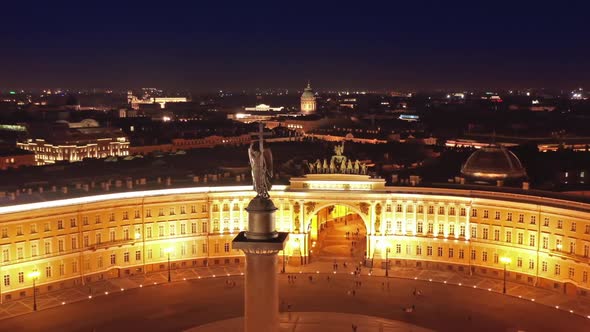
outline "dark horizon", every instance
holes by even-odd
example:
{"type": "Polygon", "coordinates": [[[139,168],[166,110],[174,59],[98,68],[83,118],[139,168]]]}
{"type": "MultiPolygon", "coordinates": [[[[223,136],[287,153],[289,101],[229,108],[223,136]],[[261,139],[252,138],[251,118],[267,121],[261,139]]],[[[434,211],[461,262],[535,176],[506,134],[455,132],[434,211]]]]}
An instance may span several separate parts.
{"type": "Polygon", "coordinates": [[[151,87],[200,91],[230,90],[234,91],[282,87],[301,90],[309,79],[317,90],[340,89],[378,90],[493,89],[512,89],[541,88],[565,90],[588,86],[590,82],[590,46],[587,41],[589,4],[556,4],[550,7],[538,3],[481,5],[472,3],[455,5],[428,2],[420,4],[389,4],[350,8],[341,3],[313,5],[301,4],[277,6],[241,3],[228,7],[190,3],[155,7],[144,4],[117,3],[110,6],[101,1],[101,6],[85,4],[85,8],[69,5],[24,8],[16,4],[5,5],[5,16],[0,24],[4,32],[3,51],[0,55],[2,78],[0,86],[38,88],[70,87],[83,89],[102,86],[115,89],[151,87]]]}

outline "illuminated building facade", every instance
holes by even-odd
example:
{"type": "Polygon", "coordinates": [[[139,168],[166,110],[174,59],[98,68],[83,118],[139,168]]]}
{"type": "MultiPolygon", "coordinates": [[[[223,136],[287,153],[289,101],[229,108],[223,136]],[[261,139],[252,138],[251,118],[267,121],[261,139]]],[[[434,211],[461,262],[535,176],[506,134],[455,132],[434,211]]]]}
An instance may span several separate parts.
{"type": "MultiPolygon", "coordinates": [[[[366,229],[366,259],[376,268],[382,267],[387,252],[390,265],[453,270],[502,278],[503,257],[511,258],[508,268],[510,280],[585,295],[590,291],[590,204],[563,199],[534,196],[525,190],[518,194],[487,190],[448,189],[429,187],[388,187],[383,180],[359,174],[312,174],[305,177],[292,179],[290,186],[274,186],[272,196],[277,207],[276,220],[278,231],[291,232],[285,253],[291,265],[314,261],[313,247],[318,238],[319,211],[335,206],[341,211],[361,217],[366,229]]],[[[247,224],[248,216],[245,208],[253,196],[250,186],[235,187],[185,188],[129,192],[0,207],[0,291],[3,301],[32,295],[32,281],[27,276],[34,271],[41,272],[37,282],[42,292],[103,279],[166,269],[167,252],[171,250],[173,268],[244,262],[242,254],[231,247],[231,241],[247,224]]]]}
{"type": "Polygon", "coordinates": [[[17,147],[24,150],[31,151],[35,154],[36,165],[40,165],[51,164],[60,161],[68,161],[72,162],[81,161],[85,158],[104,158],[114,156],[125,156],[129,155],[129,142],[125,136],[115,137],[98,138],[81,143],[76,144],[75,142],[51,143],[43,139],[29,139],[23,142],[17,142],[17,147]]]}
{"type": "Polygon", "coordinates": [[[304,113],[312,113],[316,111],[316,98],[311,87],[310,83],[309,82],[307,86],[304,90],[301,97],[301,111],[304,113]]]}

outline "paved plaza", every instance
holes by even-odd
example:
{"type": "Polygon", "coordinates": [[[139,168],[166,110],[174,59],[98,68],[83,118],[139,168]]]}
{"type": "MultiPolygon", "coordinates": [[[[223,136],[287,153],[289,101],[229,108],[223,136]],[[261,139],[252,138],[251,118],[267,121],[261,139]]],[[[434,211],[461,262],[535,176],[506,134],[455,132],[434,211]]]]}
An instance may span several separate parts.
{"type": "MultiPolygon", "coordinates": [[[[590,329],[590,303],[587,299],[567,297],[561,294],[524,285],[508,283],[509,297],[501,294],[502,281],[458,274],[446,271],[419,270],[407,268],[392,268],[389,278],[383,277],[383,270],[363,268],[359,278],[352,275],[352,261],[346,269],[340,264],[335,274],[332,262],[319,262],[300,267],[287,267],[287,273],[280,275],[281,312],[334,312],[372,316],[406,323],[434,330],[457,330],[502,331],[518,329],[529,331],[582,331],[590,329]],[[407,313],[403,310],[413,305],[416,311],[407,313]],[[413,295],[415,288],[422,295],[413,295]]],[[[177,331],[190,329],[197,326],[238,317],[243,314],[243,280],[241,267],[237,265],[175,270],[172,274],[172,282],[167,284],[167,273],[157,273],[110,280],[92,284],[87,287],[64,290],[40,295],[38,301],[40,311],[32,313],[32,299],[28,298],[3,304],[0,330],[19,331],[113,331],[134,329],[148,331],[177,331]],[[228,285],[227,280],[235,281],[235,286],[228,285]]],[[[346,315],[348,322],[342,322],[343,326],[355,323],[350,315],[346,315]]]]}

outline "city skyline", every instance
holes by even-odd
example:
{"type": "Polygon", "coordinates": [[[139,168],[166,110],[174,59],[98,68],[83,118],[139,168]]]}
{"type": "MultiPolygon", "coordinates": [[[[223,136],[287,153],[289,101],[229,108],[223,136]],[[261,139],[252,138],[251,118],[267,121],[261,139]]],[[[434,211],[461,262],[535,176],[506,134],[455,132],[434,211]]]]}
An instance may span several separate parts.
{"type": "Polygon", "coordinates": [[[39,88],[46,87],[108,87],[117,88],[155,86],[171,89],[214,90],[240,90],[250,87],[299,89],[310,79],[316,89],[401,89],[554,88],[571,89],[588,84],[590,46],[585,43],[584,32],[588,30],[582,13],[588,11],[588,4],[571,4],[546,7],[536,4],[496,4],[494,8],[475,4],[394,4],[350,8],[341,4],[297,5],[285,8],[240,3],[231,7],[211,5],[185,4],[157,8],[129,4],[105,5],[82,8],[60,4],[47,8],[23,8],[17,4],[7,4],[8,17],[1,24],[5,32],[4,51],[0,57],[3,74],[3,86],[39,88]]]}

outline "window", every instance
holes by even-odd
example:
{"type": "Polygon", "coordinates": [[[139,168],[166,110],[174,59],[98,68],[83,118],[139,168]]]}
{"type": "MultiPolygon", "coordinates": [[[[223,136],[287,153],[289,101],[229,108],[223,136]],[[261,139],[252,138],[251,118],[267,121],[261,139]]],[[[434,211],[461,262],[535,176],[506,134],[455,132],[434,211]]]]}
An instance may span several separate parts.
{"type": "Polygon", "coordinates": [[[440,215],[444,215],[445,214],[445,210],[444,206],[440,206],[438,210],[438,214],[440,215]]]}
{"type": "Polygon", "coordinates": [[[148,249],[147,253],[147,257],[148,259],[152,259],[153,255],[153,251],[152,249],[148,249]]]}
{"type": "Polygon", "coordinates": [[[511,223],[513,216],[512,212],[508,212],[507,214],[507,218],[506,221],[510,221],[511,223]]]}
{"type": "Polygon", "coordinates": [[[542,272],[547,272],[548,270],[548,266],[547,262],[543,261],[542,264],[542,272]]]}
{"type": "Polygon", "coordinates": [[[428,223],[428,234],[433,234],[433,223],[428,223]]]}
{"type": "Polygon", "coordinates": [[[522,257],[518,257],[517,260],[517,267],[521,268],[523,265],[522,257]]]}
{"type": "Polygon", "coordinates": [[[70,218],[70,227],[75,228],[73,227],[77,227],[77,222],[76,218],[70,218]]]}
{"type": "Polygon", "coordinates": [[[130,261],[130,257],[129,252],[125,252],[124,255],[124,262],[127,263],[130,261]]]}
{"type": "Polygon", "coordinates": [[[24,258],[23,252],[23,248],[22,247],[18,247],[17,250],[17,259],[19,259],[19,260],[24,258]]]}
{"type": "Polygon", "coordinates": [[[488,254],[487,251],[483,251],[482,254],[482,260],[483,262],[487,262],[488,258],[488,254]]]}
{"type": "Polygon", "coordinates": [[[431,246],[427,246],[427,256],[432,256],[433,252],[433,247],[431,246]]]}
{"type": "Polygon", "coordinates": [[[89,220],[87,216],[85,216],[81,219],[83,219],[83,225],[85,226],[89,225],[89,220]]]}
{"type": "Polygon", "coordinates": [[[465,217],[466,215],[466,209],[464,208],[460,208],[460,215],[461,217],[465,217]]]}
{"type": "Polygon", "coordinates": [[[58,242],[58,250],[59,252],[63,252],[64,250],[64,241],[63,239],[59,239],[58,242]]]}
{"type": "Polygon", "coordinates": [[[152,217],[151,210],[152,209],[146,209],[146,217],[152,217]]]}
{"type": "Polygon", "coordinates": [[[428,214],[434,214],[434,206],[428,206],[428,214]]]}
{"type": "Polygon", "coordinates": [[[449,248],[448,251],[448,256],[449,258],[453,258],[454,256],[454,250],[453,248],[449,248]]]}
{"type": "Polygon", "coordinates": [[[139,250],[138,249],[135,253],[135,258],[137,261],[141,260],[141,251],[139,250]]]}
{"type": "Polygon", "coordinates": [[[115,220],[115,213],[110,213],[109,217],[109,221],[112,222],[116,221],[115,220]]]}
{"type": "Polygon", "coordinates": [[[414,209],[413,210],[413,205],[407,205],[406,208],[406,212],[409,213],[413,213],[414,209]]]}
{"type": "Polygon", "coordinates": [[[96,215],[98,216],[95,216],[95,224],[99,224],[101,223],[101,219],[100,216],[96,215]]]}
{"type": "Polygon", "coordinates": [[[135,219],[139,219],[140,217],[140,212],[139,210],[135,210],[134,213],[134,217],[135,219]]]}
{"type": "Polygon", "coordinates": [[[482,238],[485,240],[489,239],[488,238],[488,228],[483,228],[483,234],[482,238]]]}
{"type": "Polygon", "coordinates": [[[416,247],[416,255],[421,255],[422,253],[422,246],[418,245],[416,247]]]}
{"type": "Polygon", "coordinates": [[[562,220],[558,220],[557,223],[557,227],[558,229],[562,229],[563,227],[563,222],[562,220]]]}
{"type": "Polygon", "coordinates": [[[219,253],[219,249],[220,249],[219,243],[215,243],[214,248],[214,253],[219,253]]]}
{"type": "Polygon", "coordinates": [[[465,225],[460,225],[460,235],[458,236],[462,237],[465,237],[465,225]]]}
{"type": "Polygon", "coordinates": [[[496,229],[494,231],[494,241],[500,241],[500,230],[496,229]]]}
{"type": "Polygon", "coordinates": [[[191,233],[197,233],[197,224],[196,222],[192,222],[191,225],[191,233]]]}
{"type": "Polygon", "coordinates": [[[52,276],[52,270],[51,266],[47,266],[45,270],[46,270],[46,277],[49,278],[52,276]]]}
{"type": "Polygon", "coordinates": [[[417,223],[417,233],[422,234],[423,232],[423,224],[421,221],[417,223]]]}
{"type": "Polygon", "coordinates": [[[51,254],[51,242],[47,241],[44,244],[45,253],[46,255],[51,254]]]}
{"type": "Polygon", "coordinates": [[[153,238],[152,237],[152,228],[153,227],[150,226],[146,227],[146,237],[149,239],[153,238]]]}
{"type": "Polygon", "coordinates": [[[536,223],[536,216],[530,216],[530,224],[535,225],[536,223]]]}
{"type": "Polygon", "coordinates": [[[548,237],[544,236],[542,240],[542,248],[544,249],[548,249],[548,245],[549,239],[548,237]]]}
{"type": "Polygon", "coordinates": [[[110,229],[109,234],[109,241],[113,242],[116,241],[116,233],[114,229],[110,229]]]}
{"type": "Polygon", "coordinates": [[[158,215],[159,217],[164,216],[164,210],[163,208],[159,208],[158,211],[158,215]]]}
{"type": "Polygon", "coordinates": [[[207,253],[208,251],[208,247],[207,243],[203,243],[202,246],[202,251],[203,253],[207,253]]]}
{"type": "Polygon", "coordinates": [[[449,215],[454,216],[456,214],[455,207],[450,207],[449,210],[449,215]]]}
{"type": "Polygon", "coordinates": [[[442,247],[438,247],[437,249],[437,253],[438,257],[442,257],[443,255],[443,249],[442,247]]]}
{"type": "Polygon", "coordinates": [[[23,235],[23,226],[17,226],[16,235],[19,236],[23,235]]]}
{"type": "Polygon", "coordinates": [[[472,225],[471,230],[471,238],[477,238],[477,227],[476,225],[472,225]]]}
{"type": "Polygon", "coordinates": [[[32,257],[36,257],[38,255],[38,251],[37,244],[31,244],[31,255],[32,257]]]}
{"type": "Polygon", "coordinates": [[[170,232],[171,233],[168,235],[173,236],[175,235],[175,226],[174,224],[170,224],[169,226],[170,232]]]}
{"type": "Polygon", "coordinates": [[[402,231],[402,221],[400,220],[399,219],[396,223],[396,231],[399,233],[403,232],[402,231]]]}
{"type": "Polygon", "coordinates": [[[417,211],[417,213],[419,213],[423,214],[424,212],[424,207],[421,205],[419,205],[417,211]]]}
{"type": "Polygon", "coordinates": [[[575,242],[574,241],[570,241],[570,245],[569,252],[571,254],[575,254],[576,250],[575,246],[575,242]]]}
{"type": "Polygon", "coordinates": [[[201,205],[201,213],[206,213],[208,210],[207,205],[201,205]]]}
{"type": "Polygon", "coordinates": [[[535,246],[535,236],[534,234],[530,234],[529,239],[529,245],[533,247],[535,246]]]}
{"type": "Polygon", "coordinates": [[[500,213],[499,211],[495,211],[495,220],[500,220],[500,213]]]}
{"type": "Polygon", "coordinates": [[[18,279],[19,283],[22,283],[20,284],[24,283],[24,272],[19,272],[18,275],[18,279]]]}
{"type": "Polygon", "coordinates": [[[557,251],[561,251],[562,246],[562,242],[561,239],[556,239],[556,249],[557,251]]]}
{"type": "Polygon", "coordinates": [[[77,273],[78,271],[78,265],[77,263],[79,262],[75,261],[73,262],[72,263],[72,273],[77,273]]]}
{"type": "Polygon", "coordinates": [[[181,231],[179,232],[183,235],[186,234],[186,225],[187,224],[183,223],[179,226],[181,226],[181,231]]]}
{"type": "Polygon", "coordinates": [[[201,232],[203,233],[207,233],[208,231],[207,222],[202,222],[201,227],[201,232]]]}
{"type": "Polygon", "coordinates": [[[226,252],[226,253],[230,252],[230,247],[229,243],[225,243],[224,246],[224,252],[226,252]]]}
{"type": "Polygon", "coordinates": [[[401,213],[402,211],[402,206],[401,204],[397,204],[396,207],[396,212],[401,213]]]}
{"type": "Polygon", "coordinates": [[[48,222],[44,224],[44,231],[47,232],[51,230],[51,227],[50,222],[49,224],[48,222]]]}
{"type": "Polygon", "coordinates": [[[10,258],[9,251],[9,249],[4,249],[2,250],[3,254],[3,262],[9,262],[10,258]]]}
{"type": "Polygon", "coordinates": [[[57,223],[57,229],[60,230],[64,229],[63,224],[63,220],[58,220],[57,223]]]}
{"type": "Polygon", "coordinates": [[[191,213],[196,213],[196,206],[195,205],[191,205],[191,213]]]}
{"type": "Polygon", "coordinates": [[[484,210],[483,218],[487,219],[489,216],[489,212],[488,210],[484,210]]]}
{"type": "Polygon", "coordinates": [[[111,265],[115,265],[116,263],[116,254],[111,254],[110,257],[110,263],[111,265]]]}
{"type": "Polygon", "coordinates": [[[560,266],[559,264],[555,264],[555,268],[554,271],[555,275],[560,275],[560,266]]]}
{"type": "Polygon", "coordinates": [[[124,234],[124,238],[125,240],[129,240],[130,238],[129,230],[128,228],[124,228],[123,232],[124,234]]]}
{"type": "Polygon", "coordinates": [[[517,238],[517,243],[520,245],[524,244],[523,243],[523,235],[524,237],[523,233],[518,233],[517,238]]]}
{"type": "Polygon", "coordinates": [[[158,230],[159,228],[159,237],[161,237],[165,236],[165,234],[164,225],[159,225],[158,230]]]}
{"type": "Polygon", "coordinates": [[[185,206],[181,206],[180,209],[180,214],[186,214],[186,208],[185,206]]]}
{"type": "Polygon", "coordinates": [[[453,224],[449,224],[449,235],[454,237],[455,235],[455,225],[453,224]]]}
{"type": "Polygon", "coordinates": [[[543,222],[543,226],[545,227],[549,227],[549,218],[547,217],[545,217],[543,222]]]}
{"type": "Polygon", "coordinates": [[[101,244],[102,242],[102,238],[101,233],[96,233],[96,244],[101,244]]]}
{"type": "Polygon", "coordinates": [[[10,286],[10,275],[4,275],[4,286],[10,286]]]}
{"type": "Polygon", "coordinates": [[[520,223],[524,223],[524,214],[519,214],[518,222],[520,223]]]}
{"type": "Polygon", "coordinates": [[[83,245],[84,247],[88,247],[89,245],[89,237],[88,235],[84,235],[83,238],[83,245]]]}
{"type": "Polygon", "coordinates": [[[570,230],[574,232],[575,232],[577,227],[576,222],[572,222],[571,224],[571,228],[570,230]]]}
{"type": "Polygon", "coordinates": [[[471,211],[471,217],[477,217],[477,209],[473,208],[471,211]]]}
{"type": "Polygon", "coordinates": [[[589,272],[585,271],[583,273],[582,281],[585,283],[589,282],[588,281],[588,273],[589,272]]]}
{"type": "Polygon", "coordinates": [[[37,233],[37,224],[31,224],[30,227],[30,233],[33,234],[37,233]]]}
{"type": "Polygon", "coordinates": [[[471,251],[471,258],[472,260],[476,260],[476,251],[477,250],[473,249],[471,251]]]}
{"type": "Polygon", "coordinates": [[[535,267],[535,261],[533,259],[529,259],[529,269],[533,270],[535,267]]]}
{"type": "Polygon", "coordinates": [[[177,214],[175,212],[175,208],[173,207],[172,206],[169,210],[169,215],[173,215],[177,214]]]}
{"type": "Polygon", "coordinates": [[[590,246],[586,244],[584,246],[583,256],[587,258],[588,257],[589,257],[590,250],[590,246]]]}
{"type": "Polygon", "coordinates": [[[129,211],[124,211],[122,217],[123,220],[127,220],[129,219],[128,212],[129,211]]]}
{"type": "Polygon", "coordinates": [[[464,259],[464,249],[459,249],[459,251],[458,255],[459,259],[464,259]]]}

